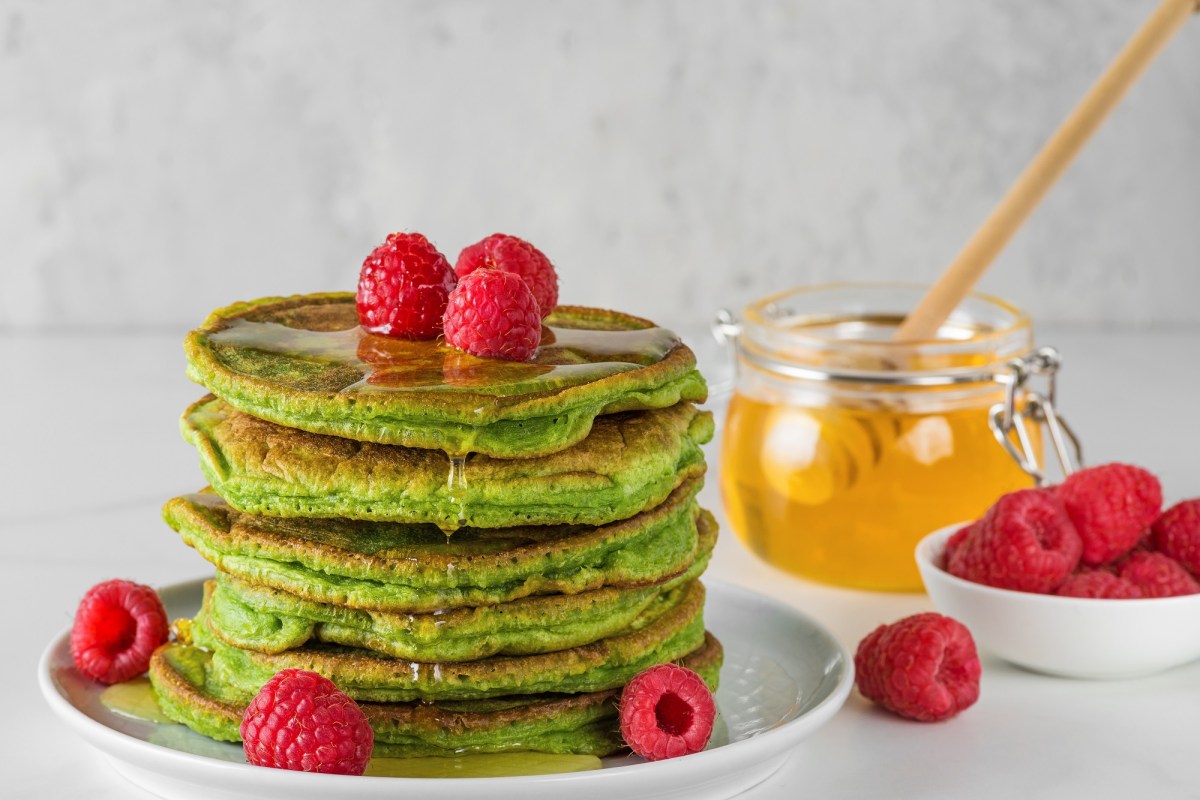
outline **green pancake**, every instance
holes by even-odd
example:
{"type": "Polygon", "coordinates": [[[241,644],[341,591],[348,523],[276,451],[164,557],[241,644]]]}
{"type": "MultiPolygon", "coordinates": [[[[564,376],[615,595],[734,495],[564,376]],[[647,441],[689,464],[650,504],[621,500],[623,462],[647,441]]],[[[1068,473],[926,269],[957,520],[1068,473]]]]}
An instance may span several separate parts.
{"type": "Polygon", "coordinates": [[[605,587],[652,586],[684,573],[712,546],[703,543],[716,534],[716,521],[693,502],[700,482],[692,479],[679,486],[661,505],[626,520],[599,527],[573,526],[531,526],[497,529],[463,528],[447,538],[436,526],[334,519],[287,519],[244,514],[229,507],[216,494],[195,494],[173,499],[163,509],[164,520],[189,544],[220,570],[255,584],[273,588],[316,602],[369,610],[420,613],[456,608],[493,605],[539,594],[577,593],[605,587]]]}
{"type": "Polygon", "coordinates": [[[623,411],[669,407],[681,401],[702,402],[708,393],[691,351],[670,332],[642,319],[606,310],[559,306],[546,320],[542,343],[532,364],[477,358],[437,342],[411,342],[365,333],[358,325],[354,296],[348,292],[258,299],[219,309],[185,339],[189,377],[241,411],[289,427],[363,441],[436,449],[458,454],[476,452],[504,458],[540,455],[561,450],[585,438],[596,416],[623,411]]]}
{"type": "MultiPolygon", "coordinates": [[[[375,733],[374,755],[406,757],[526,750],[606,756],[622,748],[617,717],[618,688],[595,692],[563,695],[559,694],[431,703],[364,703],[360,704],[375,733]]],[[[239,727],[246,705],[239,692],[230,692],[212,672],[211,653],[190,645],[169,642],[158,649],[151,660],[150,677],[164,714],[204,735],[224,741],[240,741],[239,727]]],[[[698,672],[715,692],[722,655],[720,644],[709,634],[702,646],[682,658],[680,663],[698,672]]]]}
{"type": "Polygon", "coordinates": [[[477,454],[466,456],[454,481],[450,480],[450,459],[441,451],[368,443],[287,428],[237,411],[210,395],[189,407],[181,422],[183,436],[197,447],[204,476],[228,504],[241,511],[276,516],[330,517],[432,523],[447,529],[469,526],[488,528],[569,523],[598,525],[629,517],[662,501],[681,481],[704,474],[705,466],[701,445],[712,439],[713,416],[685,402],[660,410],[615,414],[597,419],[588,438],[568,449],[535,459],[499,459],[477,454]]]}
{"type": "Polygon", "coordinates": [[[469,662],[421,662],[379,656],[368,651],[336,645],[314,644],[275,654],[260,653],[235,647],[224,641],[208,624],[203,608],[190,625],[191,642],[213,652],[211,668],[221,683],[247,700],[280,669],[295,668],[311,670],[326,676],[355,701],[397,702],[481,699],[499,696],[551,692],[569,693],[597,691],[618,687],[649,666],[681,658],[703,643],[703,586],[696,580],[662,593],[636,619],[628,629],[616,635],[578,647],[534,655],[493,657],[469,662]]]}
{"type": "Polygon", "coordinates": [[[701,543],[702,552],[683,575],[656,586],[629,588],[607,587],[574,595],[538,595],[495,606],[441,610],[428,614],[369,611],[310,601],[286,592],[253,584],[221,572],[205,591],[205,620],[218,638],[236,647],[267,653],[279,653],[314,641],[357,647],[391,657],[425,662],[475,660],[495,655],[531,655],[579,646],[626,631],[661,594],[700,575],[707,564],[716,537],[704,536],[701,543]]]}

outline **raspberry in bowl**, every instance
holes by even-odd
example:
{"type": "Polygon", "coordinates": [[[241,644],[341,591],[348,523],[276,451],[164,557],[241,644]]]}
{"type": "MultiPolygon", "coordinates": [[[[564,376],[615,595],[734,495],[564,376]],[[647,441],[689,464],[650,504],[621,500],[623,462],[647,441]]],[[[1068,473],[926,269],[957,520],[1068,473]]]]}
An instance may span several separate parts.
{"type": "Polygon", "coordinates": [[[1021,491],[1002,497],[981,520],[954,524],[926,536],[916,547],[916,562],[926,589],[937,610],[964,623],[981,649],[1012,663],[1039,672],[1075,678],[1110,679],[1137,677],[1156,673],[1200,658],[1200,585],[1184,564],[1157,546],[1167,536],[1141,532],[1171,530],[1169,551],[1188,552],[1188,535],[1200,536],[1200,525],[1189,535],[1187,501],[1160,514],[1161,496],[1143,471],[1123,465],[1108,465],[1078,472],[1064,508],[1062,487],[1021,491]],[[1080,514],[1079,497],[1090,493],[1097,514],[1080,514]],[[1097,537],[1120,542],[1097,560],[1097,537]],[[1138,537],[1126,532],[1130,525],[1138,526],[1138,537]]]}

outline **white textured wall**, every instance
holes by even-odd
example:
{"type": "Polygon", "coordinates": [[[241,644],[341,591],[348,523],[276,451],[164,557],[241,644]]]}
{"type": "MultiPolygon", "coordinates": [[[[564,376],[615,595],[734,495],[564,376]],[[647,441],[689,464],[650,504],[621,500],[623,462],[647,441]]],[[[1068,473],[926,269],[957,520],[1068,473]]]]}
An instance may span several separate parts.
{"type": "MultiPolygon", "coordinates": [[[[933,278],[1038,146],[1155,4],[1154,0],[778,0],[327,2],[0,2],[0,329],[58,326],[189,327],[217,304],[264,294],[352,288],[363,256],[390,229],[422,230],[453,259],[461,246],[498,229],[532,239],[559,264],[565,301],[615,306],[680,325],[792,284],[826,279],[933,278]]],[[[995,267],[984,286],[1029,308],[1045,323],[1189,324],[1200,316],[1200,16],[1157,62],[995,267]]]]}

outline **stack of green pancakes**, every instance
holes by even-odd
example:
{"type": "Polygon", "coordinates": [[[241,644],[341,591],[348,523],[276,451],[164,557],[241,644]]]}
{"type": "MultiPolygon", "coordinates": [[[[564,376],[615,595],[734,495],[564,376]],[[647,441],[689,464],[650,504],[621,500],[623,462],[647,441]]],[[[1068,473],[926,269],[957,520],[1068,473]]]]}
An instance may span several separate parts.
{"type": "Polygon", "coordinates": [[[707,395],[693,355],[672,333],[647,321],[609,311],[561,306],[546,319],[541,348],[529,364],[478,358],[435,341],[412,342],[372,335],[359,328],[353,294],[322,294],[252,301],[220,309],[186,339],[189,376],[212,392],[185,410],[182,433],[197,449],[208,489],[169,500],[163,511],[169,526],[217,568],[196,618],[176,622],[176,639],[157,650],[150,676],[166,715],[210,737],[236,742],[244,709],[263,684],[282,668],[304,668],[324,674],[363,708],[375,732],[376,755],[417,756],[526,750],[605,756],[622,748],[616,706],[623,685],[648,666],[675,661],[696,670],[715,690],[722,652],[704,627],[702,574],[716,541],[716,522],[695,500],[706,470],[701,446],[713,436],[712,416],[693,406],[707,395]]]}

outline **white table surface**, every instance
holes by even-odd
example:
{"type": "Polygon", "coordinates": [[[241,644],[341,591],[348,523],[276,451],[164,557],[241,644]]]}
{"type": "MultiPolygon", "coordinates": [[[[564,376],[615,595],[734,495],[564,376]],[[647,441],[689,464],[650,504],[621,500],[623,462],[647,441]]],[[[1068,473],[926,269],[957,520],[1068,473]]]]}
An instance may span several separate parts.
{"type": "MultiPolygon", "coordinates": [[[[95,582],[118,576],[159,586],[211,573],[211,568],[159,520],[159,508],[167,497],[202,486],[196,458],[177,433],[177,415],[201,392],[184,378],[179,335],[0,335],[0,479],[4,500],[0,507],[0,589],[5,616],[0,675],[5,700],[0,709],[0,796],[12,798],[149,798],[125,782],[47,710],[35,685],[36,660],[48,641],[69,625],[79,598],[95,582]]],[[[1200,776],[1194,761],[1200,734],[1200,662],[1136,681],[1092,682],[1052,678],[1011,667],[985,655],[981,697],[977,705],[947,723],[910,723],[883,713],[854,693],[841,713],[800,747],[782,771],[746,794],[746,798],[993,798],[1200,797],[1200,776]]],[[[1200,422],[1196,360],[1200,331],[1119,334],[1048,332],[1038,338],[1065,353],[1060,405],[1084,440],[1090,463],[1120,459],[1145,465],[1162,476],[1168,502],[1200,494],[1200,422]]],[[[830,588],[792,578],[760,563],[729,532],[723,534],[709,574],[774,595],[815,617],[852,650],[875,625],[932,607],[922,594],[879,594],[830,588]]],[[[697,337],[703,360],[721,371],[713,349],[697,337]]],[[[714,480],[709,480],[707,503],[719,507],[714,480]]]]}

